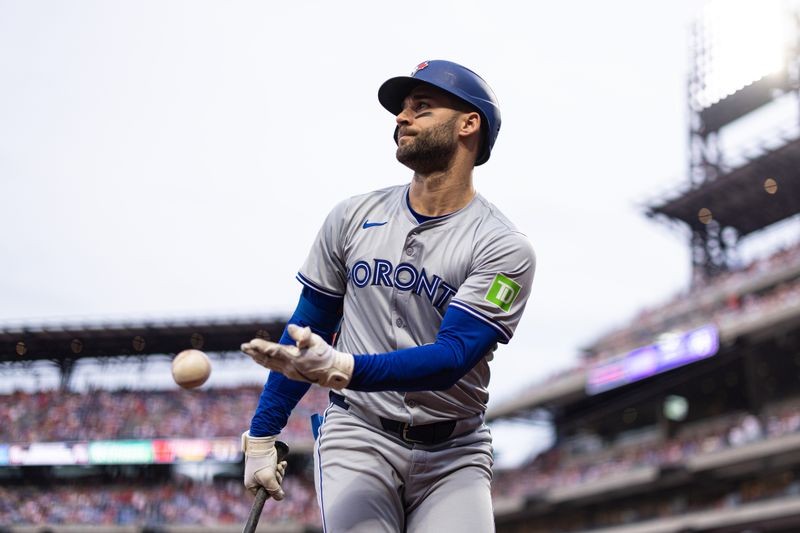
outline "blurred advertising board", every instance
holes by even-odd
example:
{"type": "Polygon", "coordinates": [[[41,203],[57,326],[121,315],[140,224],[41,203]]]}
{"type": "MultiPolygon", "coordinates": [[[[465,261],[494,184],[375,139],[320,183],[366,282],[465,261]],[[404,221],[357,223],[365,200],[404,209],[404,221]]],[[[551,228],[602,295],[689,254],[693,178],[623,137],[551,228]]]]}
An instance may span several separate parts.
{"type": "Polygon", "coordinates": [[[129,441],[97,441],[89,443],[89,456],[90,464],[150,464],[154,462],[152,441],[146,440],[131,440],[129,441]]]}
{"type": "Polygon", "coordinates": [[[88,454],[87,443],[83,442],[66,443],[62,442],[49,442],[47,443],[13,444],[8,446],[8,464],[16,466],[49,465],[75,465],[88,463],[88,454]]]}
{"type": "Polygon", "coordinates": [[[167,440],[154,440],[153,444],[156,463],[175,463],[208,461],[221,462],[238,462],[241,458],[240,444],[238,439],[169,439],[167,440]]]}
{"type": "Polygon", "coordinates": [[[662,335],[656,343],[638,348],[609,360],[601,361],[590,367],[587,373],[586,391],[590,396],[647,378],[715,355],[719,349],[719,336],[716,327],[711,324],[683,333],[671,333],[662,335]]]}
{"type": "Polygon", "coordinates": [[[147,440],[114,440],[83,442],[60,442],[13,444],[0,444],[0,466],[35,466],[138,464],[168,464],[194,462],[239,462],[242,457],[239,438],[217,438],[213,439],[169,439],[147,440]]]}

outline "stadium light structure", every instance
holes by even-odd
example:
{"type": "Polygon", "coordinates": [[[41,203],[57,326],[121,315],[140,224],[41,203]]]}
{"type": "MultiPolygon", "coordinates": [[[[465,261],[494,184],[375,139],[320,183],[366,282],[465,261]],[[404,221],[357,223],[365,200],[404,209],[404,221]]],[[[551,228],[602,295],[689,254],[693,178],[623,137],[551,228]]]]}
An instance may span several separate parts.
{"type": "Polygon", "coordinates": [[[796,117],[800,117],[800,0],[707,0],[701,17],[695,21],[691,35],[688,86],[688,183],[671,195],[658,200],[649,207],[648,216],[678,223],[689,232],[694,282],[701,283],[726,271],[739,262],[739,245],[742,238],[796,215],[800,210],[800,184],[793,178],[800,167],[800,123],[796,117]],[[755,126],[767,128],[757,133],[755,126]]]}
{"type": "Polygon", "coordinates": [[[799,2],[782,0],[710,0],[705,6],[696,39],[698,53],[694,56],[696,77],[693,103],[698,110],[710,107],[747,86],[768,76],[786,72],[791,55],[790,51],[793,44],[793,23],[791,14],[799,2]]]}

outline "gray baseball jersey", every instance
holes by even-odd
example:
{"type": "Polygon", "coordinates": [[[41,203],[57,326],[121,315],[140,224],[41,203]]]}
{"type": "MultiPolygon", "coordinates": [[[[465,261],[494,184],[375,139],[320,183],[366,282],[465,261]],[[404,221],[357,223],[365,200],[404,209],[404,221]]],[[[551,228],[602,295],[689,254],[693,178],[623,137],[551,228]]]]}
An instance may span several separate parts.
{"type": "MultiPolygon", "coordinates": [[[[407,205],[408,185],[391,187],[347,199],[336,206],[327,217],[298,276],[300,282],[325,294],[344,298],[343,319],[336,349],[357,354],[381,353],[433,343],[448,306],[456,307],[492,327],[503,344],[510,339],[520,319],[530,293],[535,267],[535,257],[530,242],[491,204],[478,194],[465,208],[446,216],[418,223],[407,205]]],[[[363,392],[346,390],[342,393],[358,411],[415,425],[471,417],[485,412],[488,394],[490,352],[449,390],[416,392],[363,392]]]]}

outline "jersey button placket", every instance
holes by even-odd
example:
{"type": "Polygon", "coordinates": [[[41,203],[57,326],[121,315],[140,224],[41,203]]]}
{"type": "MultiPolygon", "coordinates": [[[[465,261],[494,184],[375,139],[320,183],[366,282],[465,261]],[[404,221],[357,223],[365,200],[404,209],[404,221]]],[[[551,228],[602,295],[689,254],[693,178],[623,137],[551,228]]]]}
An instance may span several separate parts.
{"type": "Polygon", "coordinates": [[[415,248],[414,246],[415,238],[417,234],[416,229],[408,234],[405,243],[405,247],[404,251],[406,256],[413,257],[415,253],[415,248]]]}

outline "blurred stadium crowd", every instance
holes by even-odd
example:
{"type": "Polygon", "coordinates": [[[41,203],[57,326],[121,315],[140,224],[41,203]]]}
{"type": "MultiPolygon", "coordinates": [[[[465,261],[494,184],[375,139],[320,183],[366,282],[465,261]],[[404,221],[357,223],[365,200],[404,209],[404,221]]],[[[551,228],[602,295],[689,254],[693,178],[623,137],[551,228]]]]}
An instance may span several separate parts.
{"type": "MultiPolygon", "coordinates": [[[[644,466],[663,466],[681,462],[691,457],[800,431],[800,396],[797,401],[772,406],[759,417],[749,413],[728,413],[712,423],[704,421],[695,428],[688,426],[672,439],[660,442],[644,441],[632,446],[597,441],[590,454],[584,449],[573,458],[563,446],[558,446],[538,456],[521,469],[500,474],[495,480],[494,493],[499,497],[529,495],[551,489],[577,485],[644,466]]],[[[680,294],[661,307],[644,311],[631,321],[632,327],[612,332],[596,343],[601,349],[591,354],[577,367],[561,372],[560,376],[580,371],[623,350],[652,342],[654,333],[671,329],[687,329],[699,323],[733,321],[740,321],[749,316],[759,316],[772,310],[800,306],[800,277],[762,290],[747,290],[748,284],[757,288],[759,280],[776,272],[800,268],[800,242],[767,257],[754,261],[738,270],[723,275],[693,291],[680,294]]]]}
{"type": "MultiPolygon", "coordinates": [[[[696,399],[708,415],[689,422],[649,425],[626,432],[621,421],[616,433],[602,435],[588,430],[562,436],[552,448],[534,457],[517,469],[495,472],[493,495],[496,505],[521,499],[531,502],[556,502],[606,490],[611,487],[664,476],[666,472],[699,471],[737,458],[766,456],[781,448],[792,449],[800,440],[800,393],[796,385],[800,375],[800,352],[771,369],[781,358],[769,353],[755,352],[757,365],[748,370],[764,401],[756,411],[724,400],[728,390],[731,398],[747,396],[742,378],[730,373],[717,374],[721,389],[699,390],[696,399]]],[[[583,375],[594,366],[656,341],[666,331],[684,331],[713,321],[724,332],[768,322],[781,314],[790,315],[800,310],[800,244],[793,244],[766,258],[759,259],[678,296],[659,307],[643,311],[625,327],[609,333],[594,343],[578,366],[559,372],[552,380],[583,375]]],[[[800,470],[785,467],[777,473],[764,472],[717,489],[691,486],[664,496],[641,494],[634,505],[621,499],[587,507],[580,513],[565,513],[535,531],[577,531],[677,516],[712,509],[733,509],[749,503],[800,495],[800,470]]]]}
{"type": "Polygon", "coordinates": [[[800,305],[800,277],[773,286],[767,282],[777,272],[795,271],[800,274],[800,241],[782,248],[774,254],[754,260],[738,268],[722,274],[710,281],[699,280],[696,285],[676,295],[663,304],[641,310],[621,328],[611,330],[593,343],[592,349],[585,352],[577,365],[554,372],[545,381],[550,381],[580,372],[593,365],[613,358],[621,353],[651,342],[661,333],[671,330],[688,330],[695,326],[712,322],[718,324],[733,324],[746,321],[774,311],[800,305]]]}
{"type": "MultiPolygon", "coordinates": [[[[732,510],[744,504],[769,500],[782,497],[800,495],[800,475],[796,472],[787,472],[768,480],[753,480],[739,483],[735,489],[722,494],[711,495],[691,491],[675,494],[670,501],[653,498],[648,501],[639,501],[634,505],[610,504],[593,508],[590,519],[579,513],[569,517],[563,517],[537,524],[537,528],[530,531],[543,531],[576,532],[635,523],[643,521],[703,511],[710,509],[722,510],[727,509],[732,510]]],[[[757,531],[752,529],[743,529],[742,533],[757,531]]]]}
{"type": "MultiPolygon", "coordinates": [[[[43,391],[31,393],[19,391],[0,397],[0,443],[37,443],[128,439],[237,437],[248,427],[261,391],[260,387],[206,388],[195,390],[95,390],[82,393],[75,392],[43,391]]],[[[130,481],[117,479],[64,480],[43,490],[39,473],[31,480],[0,485],[0,525],[77,524],[110,525],[197,525],[242,524],[247,520],[252,500],[239,479],[216,479],[212,481],[198,481],[179,476],[169,479],[134,478],[130,481]]],[[[261,519],[273,524],[289,521],[315,527],[320,523],[312,472],[297,461],[289,467],[285,482],[286,500],[265,506],[261,519]]],[[[281,437],[289,442],[309,444],[312,440],[310,414],[321,412],[328,403],[327,391],[313,386],[292,414],[281,437]]]]}
{"type": "Polygon", "coordinates": [[[784,272],[791,269],[800,269],[800,241],[767,257],[754,260],[738,268],[721,274],[709,281],[701,278],[689,289],[678,294],[663,305],[643,310],[622,328],[609,332],[595,343],[596,351],[587,355],[584,364],[592,364],[616,355],[625,350],[651,342],[656,335],[674,329],[689,329],[695,325],[713,322],[721,325],[736,321],[745,320],[755,315],[800,302],[800,280],[796,279],[761,290],[759,284],[778,272],[784,272]]]}
{"type": "MultiPolygon", "coordinates": [[[[154,484],[136,483],[51,487],[45,492],[35,486],[16,487],[12,490],[0,486],[0,524],[82,524],[105,525],[195,525],[242,524],[247,520],[252,503],[252,497],[244,492],[241,482],[237,480],[218,481],[211,483],[185,481],[154,484]]],[[[286,499],[278,503],[266,504],[261,519],[275,525],[284,522],[301,522],[308,525],[318,525],[320,521],[313,483],[301,476],[289,476],[285,481],[286,499]]]]}
{"type": "MultiPolygon", "coordinates": [[[[0,397],[0,443],[152,438],[192,438],[237,437],[248,428],[261,392],[261,387],[240,387],[191,390],[97,390],[84,393],[55,391],[51,390],[31,393],[19,391],[0,397]]],[[[307,440],[311,438],[309,417],[314,413],[321,412],[328,403],[326,391],[314,386],[295,409],[283,434],[284,438],[307,440]]]]}
{"type": "Polygon", "coordinates": [[[726,414],[711,422],[704,421],[693,426],[687,426],[674,438],[662,442],[656,431],[632,445],[613,443],[604,444],[598,439],[591,445],[584,439],[579,449],[570,450],[568,446],[556,447],[540,455],[523,468],[497,474],[493,484],[493,492],[496,497],[531,496],[549,490],[574,486],[625,473],[644,466],[666,467],[683,464],[688,459],[794,433],[800,432],[800,397],[793,402],[773,407],[761,418],[749,413],[726,414]]]}
{"type": "MultiPolygon", "coordinates": [[[[16,392],[0,397],[0,443],[20,443],[117,439],[237,437],[248,426],[262,389],[258,386],[193,390],[94,390],[82,393],[52,391],[16,392]]],[[[683,424],[668,438],[656,428],[613,442],[591,435],[561,442],[514,470],[496,472],[492,490],[496,502],[509,498],[530,497],[618,476],[645,468],[669,468],[703,456],[800,433],[800,395],[767,405],[760,413],[726,411],[715,419],[683,424]]],[[[251,499],[237,478],[200,482],[177,477],[171,480],[90,483],[85,481],[41,491],[41,487],[27,482],[0,486],[0,524],[206,524],[244,523],[249,512],[251,499]]],[[[745,266],[695,290],[679,295],[664,306],[642,312],[630,325],[601,338],[580,365],[560,374],[582,372],[590,365],[628,349],[653,341],[655,334],[673,329],[686,329],[700,322],[734,323],[781,309],[800,306],[800,275],[784,276],[788,281],[769,283],[761,281],[779,271],[796,270],[800,274],[800,243],[745,266]]],[[[593,526],[610,525],[711,507],[722,508],[781,495],[800,494],[800,473],[788,471],[773,479],[744,481],[734,490],[718,495],[683,493],[666,505],[662,500],[629,508],[609,506],[593,517],[593,526]]],[[[273,523],[291,519],[318,528],[319,519],[310,468],[299,468],[287,478],[286,501],[265,507],[265,515],[273,523]]],[[[282,437],[289,441],[311,441],[309,415],[322,411],[328,402],[326,390],[313,387],[294,412],[282,437]]],[[[553,524],[560,531],[579,530],[587,525],[576,516],[573,523],[553,524]]]]}

